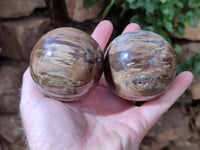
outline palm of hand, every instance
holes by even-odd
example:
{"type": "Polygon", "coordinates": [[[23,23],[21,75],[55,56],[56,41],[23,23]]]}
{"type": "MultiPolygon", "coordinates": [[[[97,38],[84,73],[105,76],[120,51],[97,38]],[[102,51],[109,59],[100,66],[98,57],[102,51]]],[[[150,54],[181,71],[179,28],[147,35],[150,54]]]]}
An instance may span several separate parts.
{"type": "MultiPolygon", "coordinates": [[[[187,72],[180,74],[173,83],[169,90],[164,95],[157,99],[148,102],[141,107],[135,107],[132,102],[123,100],[112,93],[110,89],[104,84],[99,84],[94,91],[90,93],[81,100],[76,102],[65,103],[48,98],[41,93],[37,88],[30,76],[29,70],[27,70],[23,79],[22,96],[20,105],[20,109],[25,130],[29,144],[31,149],[57,149],[61,150],[72,149],[85,149],[90,150],[101,149],[105,150],[129,149],[133,150],[138,149],[140,143],[145,134],[152,125],[159,117],[162,114],[171,106],[178,97],[187,87],[190,83],[192,78],[191,74],[187,72]],[[185,82],[182,82],[183,78],[185,82]]],[[[101,28],[99,26],[92,36],[99,42],[102,47],[104,47],[110,35],[108,35],[104,38],[95,37],[95,33],[101,28]]],[[[104,22],[101,26],[108,29],[112,26],[104,22]]],[[[130,25],[128,30],[134,30],[135,25],[130,25]]]]}
{"type": "MultiPolygon", "coordinates": [[[[52,146],[58,149],[106,149],[117,149],[121,148],[126,149],[135,149],[138,145],[135,144],[137,140],[138,144],[143,135],[137,136],[139,131],[134,128],[136,122],[133,117],[139,115],[137,112],[137,107],[133,107],[133,104],[127,101],[122,100],[113,94],[108,88],[104,87],[98,86],[95,90],[80,101],[76,102],[69,103],[65,103],[45,97],[42,93],[35,88],[35,93],[37,93],[37,97],[32,97],[31,102],[35,101],[35,105],[31,104],[33,108],[29,111],[26,121],[30,117],[35,118],[31,125],[31,129],[27,129],[31,135],[33,137],[37,139],[30,139],[30,142],[40,141],[38,147],[45,146],[41,143],[49,143],[45,149],[51,149],[52,146]],[[131,145],[135,148],[126,148],[131,145]]],[[[26,103],[27,107],[30,104],[26,103]]],[[[139,117],[135,117],[136,120],[139,117]]]]}

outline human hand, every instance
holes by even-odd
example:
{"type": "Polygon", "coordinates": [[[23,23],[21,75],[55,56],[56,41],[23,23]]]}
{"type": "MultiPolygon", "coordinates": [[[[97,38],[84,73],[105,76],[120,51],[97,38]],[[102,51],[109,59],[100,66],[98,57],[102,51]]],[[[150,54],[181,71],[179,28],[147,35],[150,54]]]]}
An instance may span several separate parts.
{"type": "MultiPolygon", "coordinates": [[[[89,94],[79,101],[73,102],[62,102],[47,97],[39,91],[31,77],[29,69],[27,69],[23,77],[22,94],[20,104],[20,109],[22,120],[29,146],[31,150],[82,150],[117,150],[121,149],[128,150],[138,150],[141,141],[149,129],[156,121],[176,100],[186,89],[192,81],[192,74],[189,72],[182,72],[175,78],[167,92],[158,98],[147,102],[139,107],[135,106],[132,102],[124,100],[115,95],[107,85],[103,75],[94,91],[89,94]]],[[[91,36],[100,44],[103,50],[108,41],[112,32],[113,26],[109,21],[102,21],[96,28],[91,36]]],[[[140,30],[140,27],[136,24],[129,24],[122,33],[136,30],[140,30]]]]}

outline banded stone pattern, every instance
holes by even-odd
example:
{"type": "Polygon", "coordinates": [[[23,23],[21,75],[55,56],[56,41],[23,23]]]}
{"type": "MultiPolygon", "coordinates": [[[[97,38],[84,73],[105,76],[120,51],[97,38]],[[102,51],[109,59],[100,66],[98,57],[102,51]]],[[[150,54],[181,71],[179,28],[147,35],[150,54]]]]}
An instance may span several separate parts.
{"type": "Polygon", "coordinates": [[[125,99],[130,100],[136,101],[147,100],[154,98],[164,93],[171,83],[174,77],[176,70],[176,55],[174,50],[166,40],[159,35],[155,33],[147,31],[136,31],[123,34],[114,39],[108,47],[104,65],[105,79],[106,77],[107,82],[115,93],[125,99]]]}
{"type": "Polygon", "coordinates": [[[84,32],[77,29],[65,27],[63,28],[58,28],[51,31],[46,34],[37,42],[32,51],[30,62],[30,70],[33,80],[38,84],[40,89],[48,96],[60,100],[65,101],[69,101],[78,100],[92,89],[96,84],[100,78],[103,70],[103,55],[101,51],[100,47],[96,41],[90,36],[84,32]]]}

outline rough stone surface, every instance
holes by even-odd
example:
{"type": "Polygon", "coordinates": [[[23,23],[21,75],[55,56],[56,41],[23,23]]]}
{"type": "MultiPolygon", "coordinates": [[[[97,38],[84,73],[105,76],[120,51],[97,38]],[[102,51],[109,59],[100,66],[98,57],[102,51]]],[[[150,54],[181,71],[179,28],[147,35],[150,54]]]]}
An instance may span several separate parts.
{"type": "Polygon", "coordinates": [[[195,123],[196,127],[200,132],[200,110],[196,118],[195,123]]]}
{"type": "Polygon", "coordinates": [[[8,143],[8,142],[1,138],[0,141],[0,150],[29,150],[27,145],[25,139],[21,138],[17,139],[16,141],[12,143],[8,143]]]}
{"type": "Polygon", "coordinates": [[[17,112],[19,112],[19,98],[20,100],[19,93],[22,79],[22,75],[24,71],[27,67],[28,66],[28,62],[24,61],[18,61],[10,59],[0,58],[0,78],[1,76],[0,85],[0,138],[0,150],[27,150],[26,147],[25,142],[22,136],[22,131],[20,118],[17,116],[17,112]]]}
{"type": "Polygon", "coordinates": [[[200,100],[200,78],[199,80],[195,81],[197,80],[193,81],[193,82],[189,88],[188,89],[190,93],[193,100],[200,100]]]}
{"type": "Polygon", "coordinates": [[[28,60],[32,49],[37,40],[47,31],[50,23],[50,21],[48,18],[38,17],[30,17],[32,18],[21,19],[14,21],[7,21],[0,23],[0,47],[2,48],[2,52],[0,54],[2,56],[4,56],[16,59],[24,59],[28,60]]]}
{"type": "Polygon", "coordinates": [[[27,68],[28,64],[27,62],[23,61],[16,61],[9,59],[2,59],[1,57],[0,62],[0,78],[1,76],[0,85],[0,113],[6,114],[10,114],[18,112],[19,102],[19,96],[21,83],[22,79],[22,75],[25,69],[27,68]]]}
{"type": "Polygon", "coordinates": [[[14,18],[24,16],[28,16],[35,10],[33,9],[39,8],[46,7],[46,1],[44,0],[0,0],[0,18],[14,18]]]}
{"type": "Polygon", "coordinates": [[[183,137],[181,138],[177,138],[179,139],[174,140],[173,145],[172,143],[169,149],[170,150],[199,150],[199,144],[198,143],[194,143],[194,142],[188,140],[187,138],[183,137]]]}
{"type": "Polygon", "coordinates": [[[187,25],[185,25],[184,38],[187,39],[195,41],[199,40],[198,41],[200,40],[200,21],[197,26],[197,28],[192,28],[187,25]]]}
{"type": "Polygon", "coordinates": [[[9,150],[8,145],[10,144],[3,139],[2,137],[0,140],[0,150],[9,150]]]}
{"type": "MultiPolygon", "coordinates": [[[[191,56],[195,56],[198,51],[200,51],[200,42],[182,41],[184,42],[177,43],[181,45],[183,52],[182,54],[178,55],[177,54],[177,58],[178,62],[182,62],[181,63],[185,62],[187,58],[191,56]]],[[[196,100],[200,99],[200,91],[199,93],[200,85],[200,80],[196,81],[193,81],[193,82],[188,90],[189,90],[189,91],[191,95],[192,99],[196,100]]]]}
{"type": "Polygon", "coordinates": [[[84,5],[84,0],[65,0],[66,4],[67,14],[70,19],[74,21],[81,22],[85,21],[86,20],[92,19],[97,17],[98,15],[102,10],[104,6],[104,1],[102,0],[98,0],[93,6],[88,8],[84,8],[83,3],[84,5]]]}
{"type": "Polygon", "coordinates": [[[16,116],[18,115],[11,115],[7,116],[9,115],[3,116],[5,115],[0,115],[0,136],[7,140],[10,144],[11,143],[15,141],[19,138],[21,137],[22,133],[20,119],[16,116]]]}
{"type": "Polygon", "coordinates": [[[24,139],[21,138],[15,142],[10,144],[9,146],[9,150],[28,150],[28,148],[27,147],[24,139]]]}
{"type": "Polygon", "coordinates": [[[141,149],[144,150],[159,150],[163,148],[168,145],[169,145],[169,143],[177,139],[184,137],[187,139],[189,139],[190,135],[189,133],[188,118],[182,113],[181,108],[179,105],[180,104],[176,104],[164,114],[150,130],[143,141],[141,149]]]}
{"type": "Polygon", "coordinates": [[[185,42],[177,43],[182,47],[183,53],[179,55],[177,55],[177,59],[179,62],[183,62],[188,58],[186,57],[193,56],[199,51],[200,51],[200,42],[195,42],[187,41],[183,41],[185,42]]]}

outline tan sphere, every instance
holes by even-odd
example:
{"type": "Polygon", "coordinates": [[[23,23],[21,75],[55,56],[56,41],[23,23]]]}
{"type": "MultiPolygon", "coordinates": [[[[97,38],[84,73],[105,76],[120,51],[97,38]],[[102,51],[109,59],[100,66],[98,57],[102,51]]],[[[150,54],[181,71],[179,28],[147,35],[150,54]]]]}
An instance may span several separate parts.
{"type": "Polygon", "coordinates": [[[78,100],[89,92],[96,84],[100,78],[103,70],[103,55],[101,51],[100,47],[96,41],[90,36],[84,32],[77,29],[64,27],[66,28],[58,28],[51,31],[44,35],[36,44],[33,49],[30,60],[30,71],[33,79],[37,84],[44,94],[48,96],[59,100],[66,101],[71,101],[78,100]]]}
{"type": "Polygon", "coordinates": [[[161,95],[167,90],[171,83],[174,77],[176,70],[176,55],[174,50],[166,40],[159,35],[152,32],[146,31],[136,31],[123,34],[114,39],[108,47],[104,65],[104,71],[107,82],[114,92],[121,97],[128,100],[138,101],[151,99],[161,95]]]}

